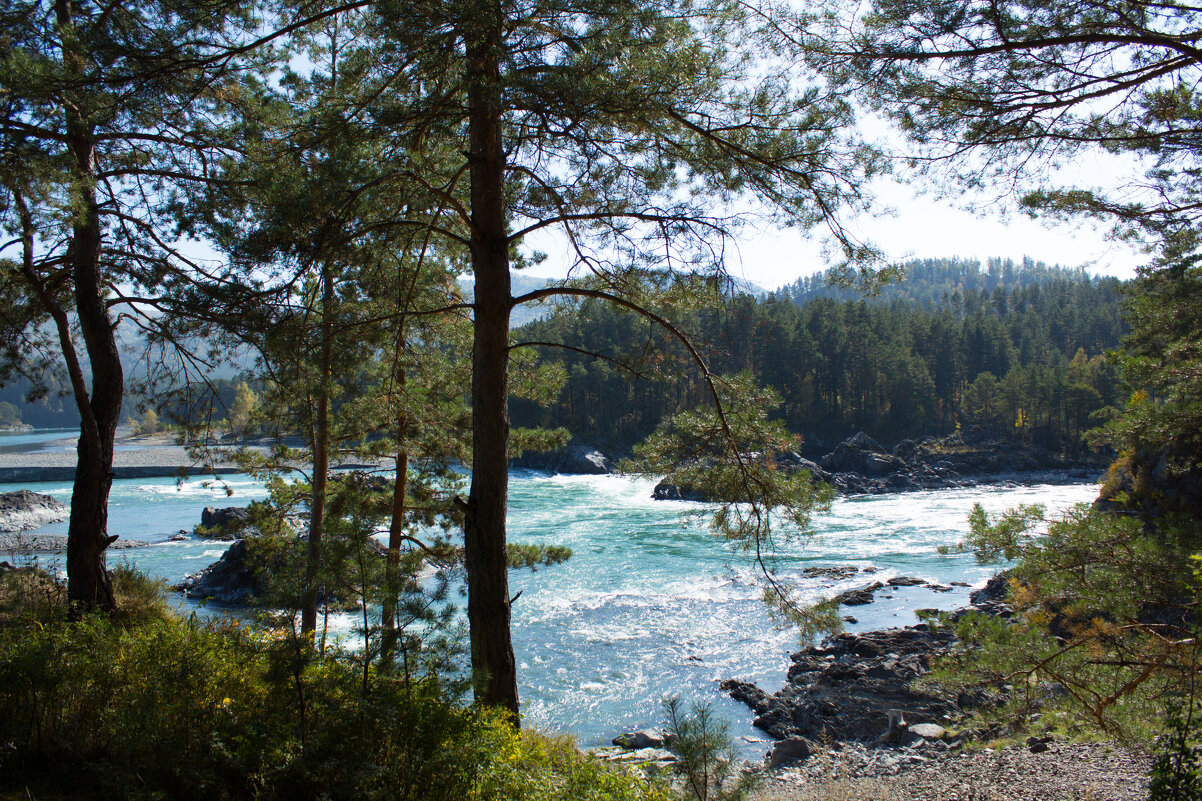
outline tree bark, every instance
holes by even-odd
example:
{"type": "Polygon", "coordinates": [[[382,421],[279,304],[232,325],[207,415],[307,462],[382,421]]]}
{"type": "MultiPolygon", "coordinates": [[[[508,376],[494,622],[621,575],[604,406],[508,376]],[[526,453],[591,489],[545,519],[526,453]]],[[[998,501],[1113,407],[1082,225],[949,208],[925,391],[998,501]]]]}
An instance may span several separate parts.
{"type": "Polygon", "coordinates": [[[321,269],[321,340],[317,397],[316,419],[312,441],[313,465],[305,582],[303,596],[301,629],[303,634],[312,634],[316,629],[316,615],[318,594],[318,580],[322,559],[322,546],[329,466],[329,439],[330,388],[333,348],[333,324],[334,292],[332,267],[326,262],[321,269]]]}
{"type": "MultiPolygon", "coordinates": [[[[407,447],[408,427],[408,415],[403,411],[398,415],[397,438],[397,453],[395,457],[396,472],[390,521],[386,571],[386,590],[383,602],[382,618],[381,665],[384,670],[390,670],[398,637],[396,622],[398,569],[400,562],[400,550],[404,535],[407,479],[409,456],[407,447]]],[[[406,371],[400,368],[397,372],[397,395],[403,398],[403,390],[406,380],[406,371]]]]}
{"type": "MultiPolygon", "coordinates": [[[[100,213],[96,195],[96,156],[93,129],[78,103],[65,104],[67,144],[74,162],[74,191],[82,206],[73,224],[69,256],[77,315],[92,374],[91,396],[85,391],[81,374],[72,376],[77,405],[81,416],[81,430],[77,448],[78,458],[72,496],[67,549],[68,596],[71,603],[112,612],[116,606],[106,562],[106,549],[118,538],[107,534],[107,506],[113,478],[113,451],[123,398],[123,371],[114,330],[105,302],[102,270],[100,213]]],[[[70,73],[82,73],[83,58],[68,45],[74,38],[69,0],[56,0],[56,19],[63,41],[63,62],[70,73]]]]}
{"type": "Polygon", "coordinates": [[[486,2],[475,31],[468,31],[466,69],[469,111],[469,161],[471,185],[471,229],[470,248],[475,280],[472,398],[473,414],[473,460],[471,485],[465,519],[465,551],[474,694],[478,704],[509,709],[517,723],[519,712],[514,654],[511,640],[506,541],[508,414],[507,368],[509,316],[511,307],[507,219],[504,194],[505,160],[501,134],[501,85],[498,55],[502,41],[500,7],[486,2]]]}

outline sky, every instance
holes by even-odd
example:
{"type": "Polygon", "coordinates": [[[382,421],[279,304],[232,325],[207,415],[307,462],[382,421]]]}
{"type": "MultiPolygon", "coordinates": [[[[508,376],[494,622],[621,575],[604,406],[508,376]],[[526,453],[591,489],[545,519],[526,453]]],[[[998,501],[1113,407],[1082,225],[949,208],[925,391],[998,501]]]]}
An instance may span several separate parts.
{"type": "MultiPolygon", "coordinates": [[[[965,257],[983,261],[994,257],[1009,258],[1019,263],[1024,257],[1067,267],[1083,267],[1090,273],[1132,278],[1137,266],[1147,261],[1147,256],[1125,244],[1106,241],[1105,232],[1084,221],[1075,224],[1050,225],[1010,211],[1000,204],[992,211],[977,214],[955,206],[952,201],[917,195],[911,187],[897,184],[881,188],[881,194],[888,197],[894,212],[855,219],[853,226],[859,235],[882,248],[891,263],[916,258],[965,257]]],[[[796,230],[747,232],[739,246],[741,260],[727,265],[733,272],[770,290],[825,268],[820,243],[796,230]]]]}
{"type": "MultiPolygon", "coordinates": [[[[1148,256],[1126,244],[1107,241],[1104,231],[1085,222],[1055,225],[1032,219],[1014,210],[1013,203],[1002,200],[979,214],[957,207],[953,200],[922,194],[912,185],[891,181],[877,185],[876,192],[883,208],[878,213],[853,219],[850,226],[860,238],[869,240],[882,249],[891,263],[914,258],[964,257],[984,261],[992,257],[1009,258],[1019,263],[1024,258],[1067,267],[1083,267],[1090,273],[1130,279],[1148,256]]],[[[752,229],[749,225],[735,241],[726,258],[729,272],[771,290],[826,268],[819,230],[809,234],[795,229],[752,229]]],[[[548,234],[533,244],[548,255],[545,261],[524,271],[528,274],[561,279],[570,263],[566,243],[548,234]]]]}
{"type": "MultiPolygon", "coordinates": [[[[1109,240],[1104,229],[1082,219],[1060,224],[1031,218],[1019,211],[1014,197],[999,194],[958,195],[917,175],[903,181],[904,170],[875,179],[869,190],[876,197],[872,213],[844,221],[858,240],[871,242],[883,251],[889,264],[924,258],[1010,259],[1019,264],[1025,257],[1051,265],[1084,268],[1088,273],[1129,279],[1150,257],[1129,244],[1109,240]],[[976,211],[965,208],[971,202],[976,211]]],[[[726,268],[732,274],[771,291],[831,266],[823,253],[822,230],[777,229],[748,223],[726,250],[726,268]]],[[[1086,150],[1071,161],[1027,179],[1040,185],[1121,188],[1148,168],[1131,157],[1086,150]]],[[[522,271],[525,275],[557,279],[565,277],[573,258],[565,237],[548,227],[526,238],[525,250],[545,252],[547,259],[522,271]]],[[[893,154],[898,163],[907,162],[906,142],[882,120],[869,116],[861,120],[869,138],[893,154]]],[[[188,242],[184,248],[193,257],[219,261],[222,257],[204,242],[188,242]]]]}
{"type": "MultiPolygon", "coordinates": [[[[983,262],[995,256],[1021,262],[1024,257],[1051,265],[1085,268],[1088,273],[1131,279],[1137,267],[1150,261],[1148,255],[1126,243],[1109,241],[1104,230],[1083,219],[1061,224],[1032,219],[1019,211],[1013,196],[998,197],[1001,190],[975,196],[962,194],[920,176],[911,176],[908,183],[904,167],[874,181],[870,190],[875,197],[874,212],[845,222],[857,238],[882,248],[890,264],[914,258],[971,258],[983,262]],[[974,212],[964,208],[969,202],[980,209],[974,212]]],[[[747,226],[728,250],[726,267],[733,276],[743,278],[771,290],[827,268],[820,232],[747,226]]],[[[1022,178],[1028,185],[1088,187],[1106,189],[1127,186],[1148,168],[1129,155],[1117,155],[1086,149],[1055,167],[1036,168],[1022,178]]],[[[572,261],[565,239],[545,231],[528,245],[547,254],[547,260],[524,271],[542,277],[563,278],[572,261]]],[[[861,131],[903,165],[910,157],[908,144],[887,122],[868,113],[860,119],[861,131]]]]}
{"type": "MultiPolygon", "coordinates": [[[[1127,279],[1134,277],[1136,267],[1147,262],[1149,256],[1126,244],[1108,241],[1103,230],[1085,221],[1056,225],[1034,220],[1016,211],[1012,202],[1000,201],[979,214],[963,209],[948,199],[918,192],[914,186],[890,180],[874,187],[881,206],[876,213],[851,220],[850,226],[856,234],[883,249],[890,264],[914,258],[971,258],[983,262],[992,257],[1008,258],[1020,263],[1025,256],[1039,262],[1067,267],[1083,267],[1090,273],[1127,279]]],[[[823,253],[820,230],[808,233],[795,229],[755,228],[749,224],[727,250],[727,270],[770,291],[827,268],[823,253]]],[[[566,240],[546,229],[526,244],[547,254],[546,260],[523,271],[526,275],[563,279],[571,262],[566,240]]],[[[205,243],[191,242],[187,246],[190,256],[216,260],[222,258],[205,243]]]]}

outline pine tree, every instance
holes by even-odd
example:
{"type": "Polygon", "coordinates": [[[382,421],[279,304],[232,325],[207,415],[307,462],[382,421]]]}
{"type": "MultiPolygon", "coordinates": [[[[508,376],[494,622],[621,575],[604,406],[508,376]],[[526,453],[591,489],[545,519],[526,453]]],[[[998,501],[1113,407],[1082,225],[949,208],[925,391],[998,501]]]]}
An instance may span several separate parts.
{"type": "Polygon", "coordinates": [[[15,238],[4,246],[20,253],[0,263],[5,367],[0,367],[0,379],[16,367],[30,374],[60,359],[82,421],[68,535],[68,596],[78,604],[110,610],[114,603],[104,552],[116,538],[107,531],[107,502],[112,480],[113,446],[126,384],[116,337],[117,319],[130,319],[138,327],[155,328],[155,291],[190,268],[158,224],[159,205],[171,187],[204,182],[207,163],[227,144],[207,120],[221,102],[229,63],[213,56],[228,50],[241,34],[248,15],[242,3],[158,2],[117,6],[78,0],[11,0],[0,5],[0,21],[6,36],[0,63],[0,183],[0,224],[15,238]]]}
{"type": "MultiPolygon", "coordinates": [[[[794,59],[769,12],[722,0],[701,5],[641,0],[509,8],[473,0],[378,4],[346,14],[347,24],[363,27],[350,51],[364,53],[357,79],[329,95],[348,99],[334,115],[380,133],[386,141],[385,169],[347,202],[391,194],[392,219],[380,227],[350,233],[328,225],[339,215],[313,217],[310,197],[295,205],[300,224],[320,220],[329,241],[307,236],[293,241],[331,254],[376,230],[405,230],[440,254],[462,248],[474,276],[472,367],[472,480],[463,511],[475,692],[480,703],[518,710],[509,607],[505,521],[510,433],[507,415],[512,373],[519,363],[508,336],[512,307],[558,296],[589,297],[639,312],[680,343],[700,370],[706,394],[721,402],[724,393],[701,354],[668,318],[681,293],[661,303],[650,291],[677,270],[722,276],[721,242],[748,214],[731,210],[737,199],[769,217],[788,224],[826,225],[847,263],[861,263],[875,255],[838,225],[841,211],[863,204],[863,181],[882,166],[873,152],[846,136],[851,107],[818,83],[803,86],[778,59],[794,59]],[[554,227],[573,244],[580,281],[512,297],[509,271],[530,256],[526,238],[554,227]]],[[[337,180],[307,184],[314,196],[345,186],[337,180]]],[[[296,272],[281,268],[274,285],[283,287],[296,272]]],[[[729,440],[735,432],[719,413],[719,432],[729,440]]],[[[735,454],[747,482],[750,467],[735,454]]]]}

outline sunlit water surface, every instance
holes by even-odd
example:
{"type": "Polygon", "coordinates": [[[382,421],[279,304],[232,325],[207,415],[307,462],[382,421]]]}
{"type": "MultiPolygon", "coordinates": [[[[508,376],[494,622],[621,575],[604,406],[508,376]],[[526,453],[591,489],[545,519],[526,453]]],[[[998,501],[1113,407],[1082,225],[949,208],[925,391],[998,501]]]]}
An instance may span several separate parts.
{"type": "MultiPolygon", "coordinates": [[[[748,708],[723,696],[716,683],[729,677],[753,681],[772,692],[782,686],[790,652],[797,649],[796,633],[776,628],[760,600],[759,569],[735,545],[717,540],[707,529],[702,503],[652,501],[653,480],[611,476],[564,476],[515,470],[510,485],[510,541],[567,545],[574,553],[568,562],[535,571],[511,571],[511,594],[523,593],[514,605],[514,641],[525,720],[542,729],[572,732],[584,746],[600,745],[621,731],[662,724],[661,698],[673,695],[710,702],[728,719],[748,754],[764,749],[748,708]]],[[[1042,503],[1053,513],[1096,497],[1096,484],[974,488],[845,498],[814,520],[812,538],[778,544],[773,567],[784,578],[798,576],[804,567],[846,565],[877,568],[877,573],[840,581],[808,580],[800,584],[804,596],[812,598],[899,575],[917,576],[938,583],[965,582],[979,587],[992,571],[964,554],[939,554],[938,546],[957,543],[967,531],[967,514],[975,502],[994,512],[1023,503],[1042,503]]],[[[114,481],[110,507],[110,532],[153,545],[117,554],[173,584],[218,558],[227,544],[193,540],[168,543],[168,537],[197,525],[205,505],[243,505],[266,496],[262,486],[246,476],[228,476],[220,484],[211,480],[131,479],[114,481]]],[[[847,627],[852,631],[913,624],[915,608],[954,608],[967,602],[968,587],[940,594],[922,586],[879,591],[875,604],[844,609],[858,620],[847,627]]],[[[71,489],[67,482],[23,486],[69,501],[71,489]]],[[[61,567],[61,556],[40,555],[41,563],[61,567]]],[[[64,523],[42,528],[44,533],[66,533],[64,523]]],[[[351,632],[350,618],[335,621],[339,631],[351,632]]],[[[0,483],[0,492],[21,488],[0,483]]]]}

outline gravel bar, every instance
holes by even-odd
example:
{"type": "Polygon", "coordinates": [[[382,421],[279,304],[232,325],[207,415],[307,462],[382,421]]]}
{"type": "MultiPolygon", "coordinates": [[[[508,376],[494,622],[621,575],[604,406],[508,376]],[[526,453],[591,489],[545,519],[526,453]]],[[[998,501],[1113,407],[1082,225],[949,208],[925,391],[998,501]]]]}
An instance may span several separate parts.
{"type": "MultiPolygon", "coordinates": [[[[116,478],[139,478],[177,476],[183,472],[190,475],[205,474],[226,474],[239,471],[236,466],[228,462],[205,465],[192,458],[183,447],[171,445],[158,445],[139,449],[117,450],[114,454],[114,474],[116,478]]],[[[69,481],[74,479],[77,456],[74,451],[35,451],[22,453],[0,453],[0,483],[13,483],[51,481],[69,481]]]]}
{"type": "MultiPolygon", "coordinates": [[[[0,554],[50,553],[65,552],[67,547],[67,535],[61,534],[45,534],[13,533],[11,534],[0,534],[0,554]]],[[[110,546],[108,550],[119,550],[146,547],[148,543],[135,540],[119,539],[110,546]]]]}

